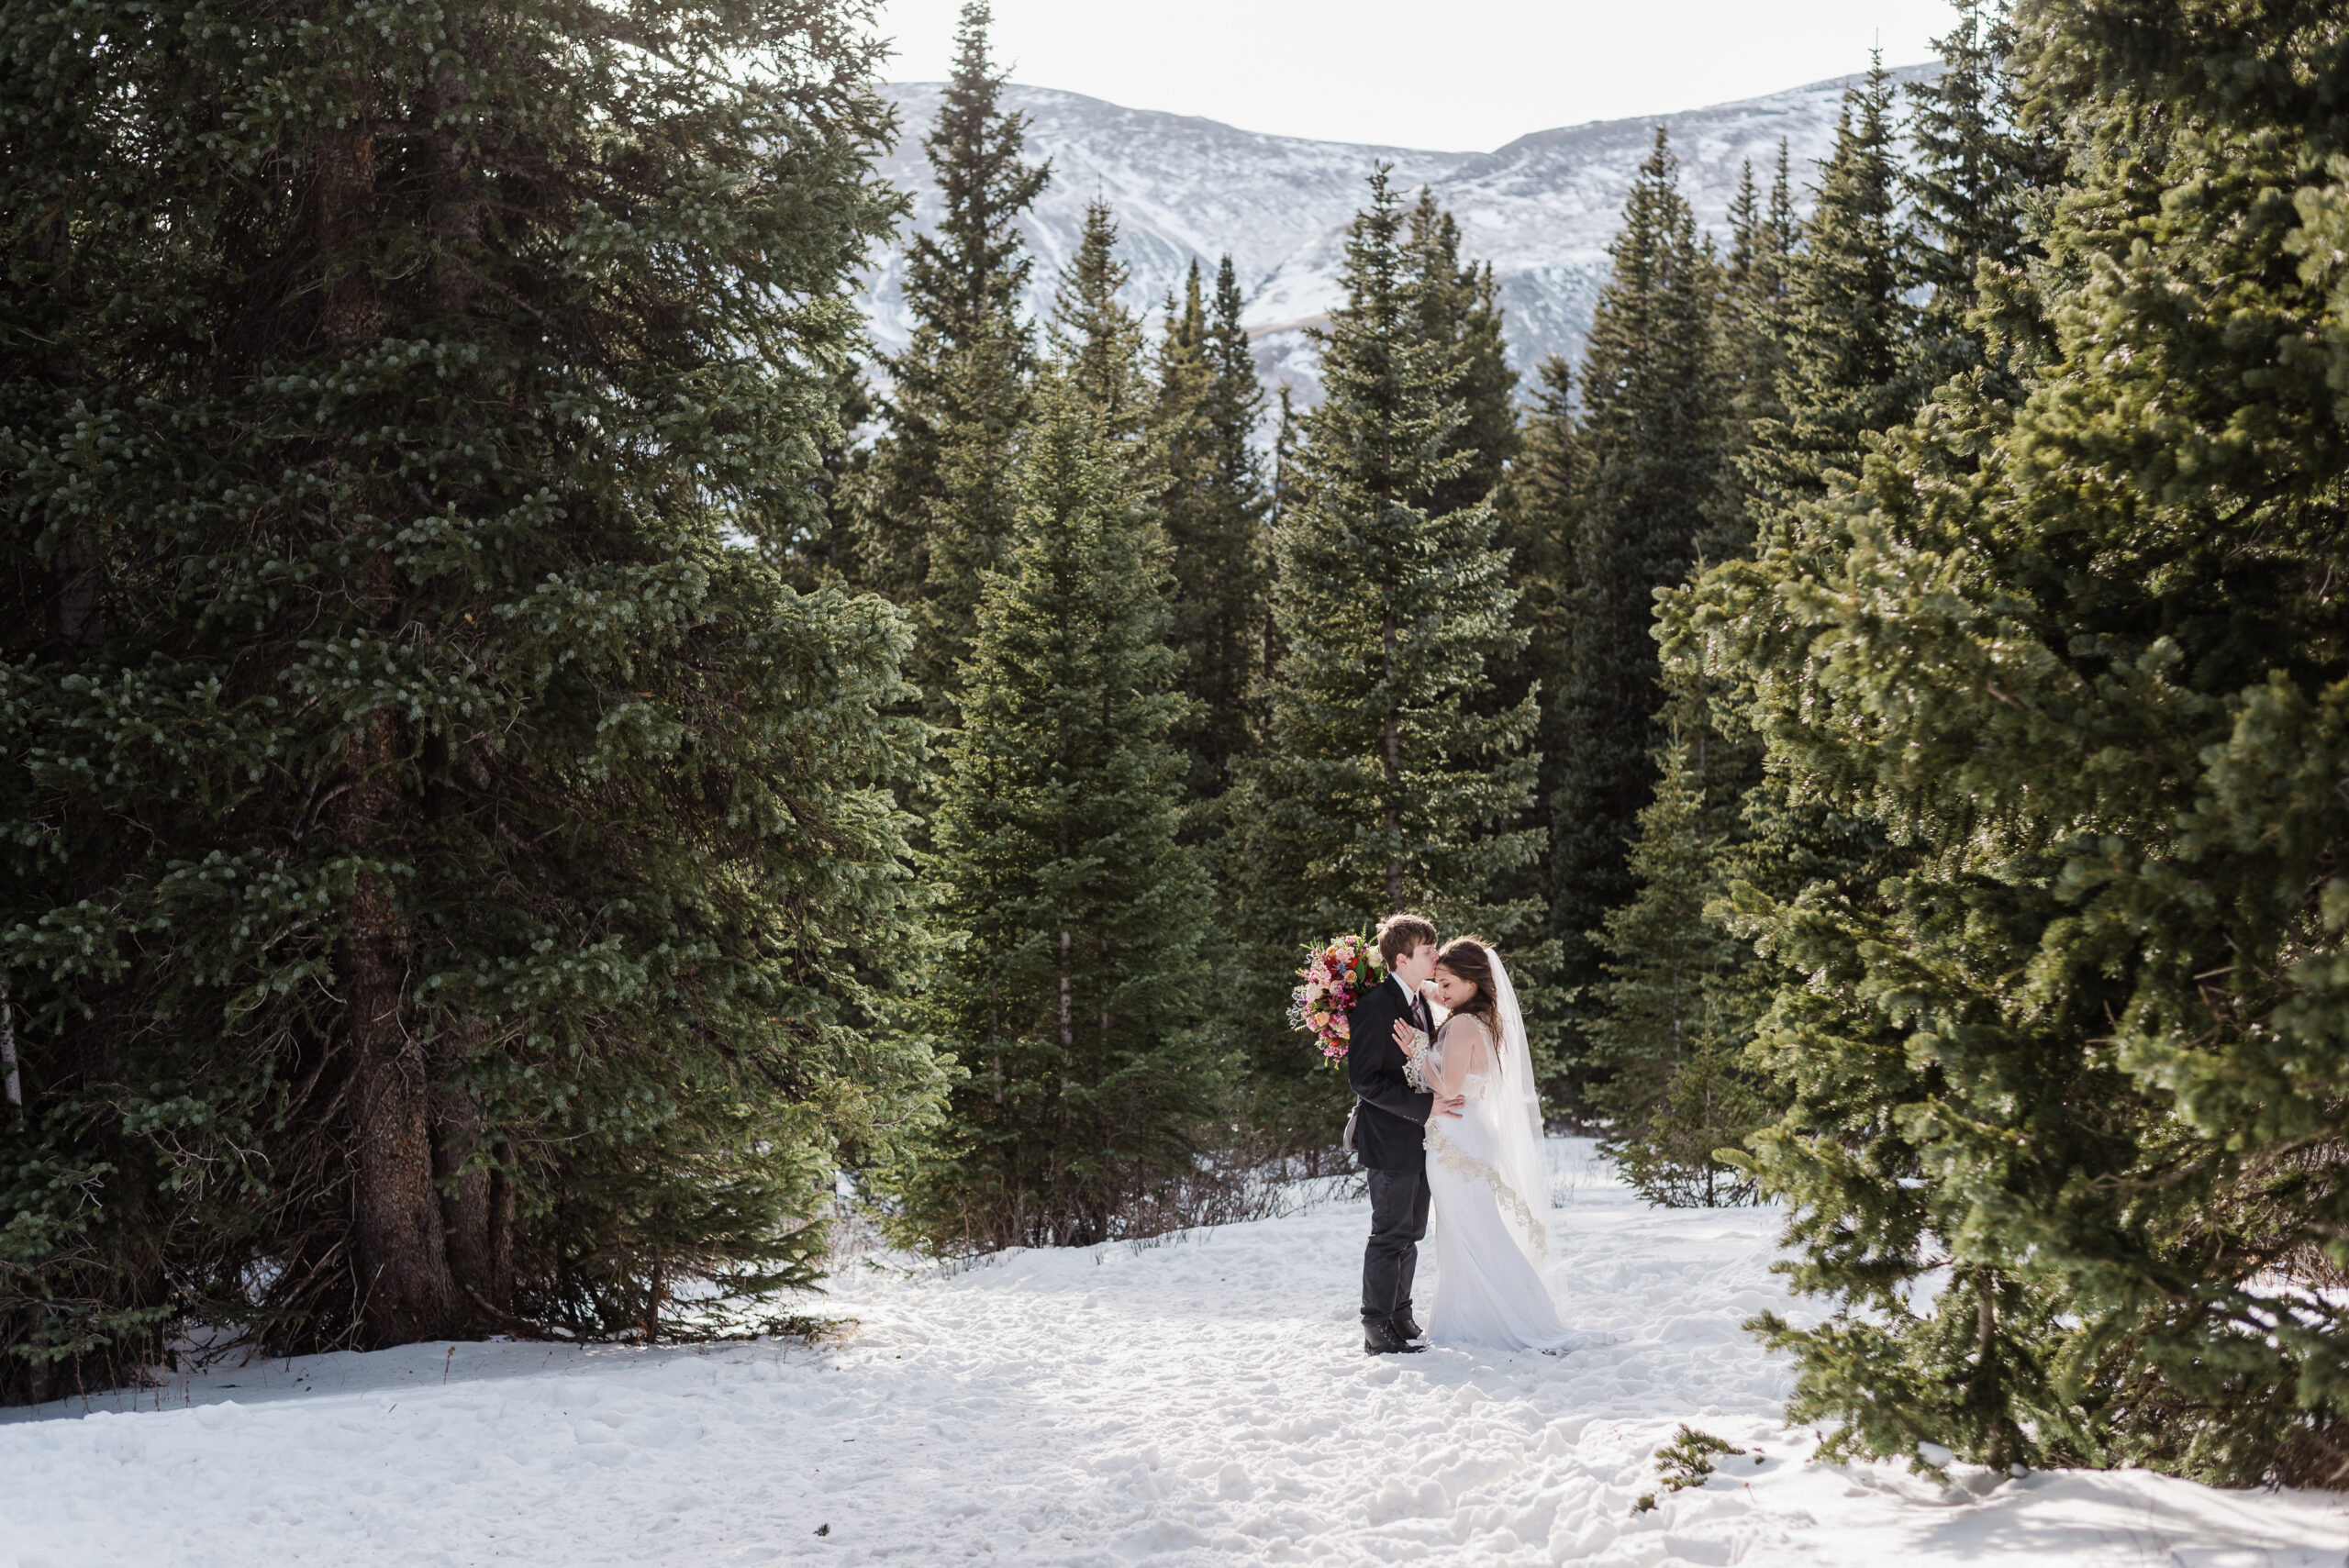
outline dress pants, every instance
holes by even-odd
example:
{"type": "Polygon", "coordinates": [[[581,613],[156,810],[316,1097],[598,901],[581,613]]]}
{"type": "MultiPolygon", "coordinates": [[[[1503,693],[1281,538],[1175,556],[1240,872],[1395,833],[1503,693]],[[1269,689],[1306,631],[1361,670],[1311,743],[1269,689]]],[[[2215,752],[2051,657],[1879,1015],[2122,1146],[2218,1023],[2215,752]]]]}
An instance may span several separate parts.
{"type": "Polygon", "coordinates": [[[1364,1254],[1362,1316],[1365,1320],[1385,1319],[1410,1307],[1418,1243],[1427,1234],[1431,1199],[1423,1160],[1404,1170],[1369,1170],[1367,1182],[1372,1211],[1372,1229],[1364,1254]]]}

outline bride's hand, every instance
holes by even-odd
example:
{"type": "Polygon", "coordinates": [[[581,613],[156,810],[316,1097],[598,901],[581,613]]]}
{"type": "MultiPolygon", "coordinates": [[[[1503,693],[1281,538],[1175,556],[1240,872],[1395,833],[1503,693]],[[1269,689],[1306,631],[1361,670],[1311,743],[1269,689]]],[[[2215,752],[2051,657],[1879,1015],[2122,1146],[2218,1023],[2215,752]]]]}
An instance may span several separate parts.
{"type": "Polygon", "coordinates": [[[1397,1043],[1408,1055],[1417,1055],[1419,1033],[1407,1020],[1398,1019],[1394,1026],[1394,1037],[1397,1043]]]}

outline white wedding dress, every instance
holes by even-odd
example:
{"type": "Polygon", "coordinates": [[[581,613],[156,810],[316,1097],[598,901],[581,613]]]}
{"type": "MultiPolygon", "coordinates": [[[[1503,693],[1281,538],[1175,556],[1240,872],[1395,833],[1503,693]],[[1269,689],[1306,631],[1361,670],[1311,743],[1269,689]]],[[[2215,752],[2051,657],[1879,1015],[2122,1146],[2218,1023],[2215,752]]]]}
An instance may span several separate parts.
{"type": "Polygon", "coordinates": [[[1547,1255],[1550,1204],[1536,1092],[1513,995],[1496,958],[1505,1038],[1497,1046],[1480,1021],[1463,1013],[1448,1019],[1419,1064],[1426,1084],[1441,1093],[1464,1095],[1467,1101],[1460,1117],[1431,1116],[1426,1126],[1426,1149],[1437,1277],[1427,1324],[1429,1340],[1548,1351],[1571,1350],[1589,1340],[1564,1328],[1537,1270],[1547,1255]]]}

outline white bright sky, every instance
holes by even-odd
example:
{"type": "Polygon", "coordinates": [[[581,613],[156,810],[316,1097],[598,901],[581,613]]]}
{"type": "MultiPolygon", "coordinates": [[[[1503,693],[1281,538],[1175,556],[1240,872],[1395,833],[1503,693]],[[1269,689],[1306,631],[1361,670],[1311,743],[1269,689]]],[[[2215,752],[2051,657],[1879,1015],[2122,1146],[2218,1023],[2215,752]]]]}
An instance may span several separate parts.
{"type": "MultiPolygon", "coordinates": [[[[1888,66],[1925,61],[1954,16],[1945,0],[994,0],[994,54],[1019,83],[1074,91],[1128,106],[1204,116],[1250,130],[1441,150],[1488,150],[1531,131],[1589,121],[1672,112],[1763,95],[1865,69],[1871,46],[1880,43],[1888,66]]],[[[885,73],[894,81],[937,81],[949,74],[959,0],[881,0],[880,29],[898,49],[885,73]]]]}

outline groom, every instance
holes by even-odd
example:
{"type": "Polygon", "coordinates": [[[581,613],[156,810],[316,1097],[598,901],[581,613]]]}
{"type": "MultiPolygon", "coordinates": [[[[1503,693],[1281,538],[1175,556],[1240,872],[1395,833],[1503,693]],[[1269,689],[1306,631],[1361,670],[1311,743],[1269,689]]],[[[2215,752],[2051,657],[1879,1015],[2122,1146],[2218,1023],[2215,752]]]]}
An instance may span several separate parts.
{"type": "Polygon", "coordinates": [[[1373,1220],[1364,1264],[1362,1316],[1367,1354],[1422,1351],[1410,1301],[1418,1243],[1426,1235],[1430,1208],[1423,1129],[1432,1110],[1459,1115],[1460,1101],[1413,1089],[1405,1077],[1406,1056],[1393,1037],[1397,1019],[1431,1034],[1431,1020],[1420,988],[1432,977],[1438,951],[1436,929],[1423,917],[1397,913],[1380,924],[1375,941],[1389,977],[1359,999],[1349,1014],[1348,1076],[1358,1101],[1354,1151],[1366,1172],[1373,1220]]]}

